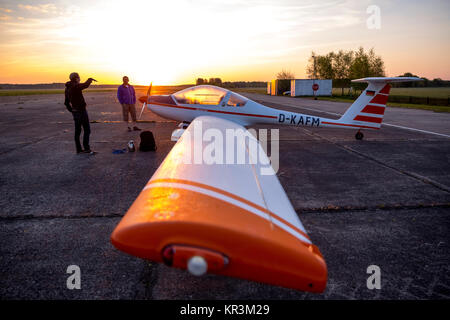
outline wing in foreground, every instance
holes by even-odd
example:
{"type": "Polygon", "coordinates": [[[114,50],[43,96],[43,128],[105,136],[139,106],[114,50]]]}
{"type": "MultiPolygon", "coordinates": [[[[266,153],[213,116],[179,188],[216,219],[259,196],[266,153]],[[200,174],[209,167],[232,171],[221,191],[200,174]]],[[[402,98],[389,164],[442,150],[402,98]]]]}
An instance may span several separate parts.
{"type": "Polygon", "coordinates": [[[172,266],[187,269],[192,273],[198,275],[208,272],[263,282],[306,291],[321,292],[326,288],[327,270],[325,262],[317,247],[313,245],[270,165],[267,156],[258,142],[246,129],[231,121],[208,116],[203,116],[193,121],[154,174],[112,234],[111,241],[118,249],[133,255],[172,266]],[[224,164],[217,160],[213,163],[207,159],[197,159],[211,152],[212,139],[205,139],[205,136],[215,136],[215,156],[222,153],[224,164]],[[242,134],[248,138],[242,139],[233,137],[234,148],[229,148],[230,132],[242,134]],[[246,162],[237,165],[239,150],[245,150],[246,162]],[[262,175],[261,170],[265,163],[274,174],[262,175]],[[256,142],[258,154],[249,146],[256,142]],[[258,156],[258,161],[249,160],[258,156]],[[220,142],[219,135],[225,138],[220,142]]]}

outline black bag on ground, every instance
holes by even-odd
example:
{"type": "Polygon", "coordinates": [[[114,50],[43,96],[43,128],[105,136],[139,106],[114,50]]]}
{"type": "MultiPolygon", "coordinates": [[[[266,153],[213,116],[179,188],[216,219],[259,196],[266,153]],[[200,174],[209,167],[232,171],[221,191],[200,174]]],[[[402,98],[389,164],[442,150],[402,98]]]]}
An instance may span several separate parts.
{"type": "Polygon", "coordinates": [[[154,151],[157,149],[154,137],[152,132],[150,131],[142,131],[140,135],[140,139],[141,139],[139,147],[139,151],[154,151]]]}

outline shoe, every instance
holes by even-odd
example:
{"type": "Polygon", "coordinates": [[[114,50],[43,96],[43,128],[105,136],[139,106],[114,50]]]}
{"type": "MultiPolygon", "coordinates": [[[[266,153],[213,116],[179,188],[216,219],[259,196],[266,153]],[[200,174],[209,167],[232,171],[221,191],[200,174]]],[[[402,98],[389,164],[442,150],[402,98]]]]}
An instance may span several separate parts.
{"type": "Polygon", "coordinates": [[[90,149],[86,149],[82,151],[80,152],[82,153],[92,153],[94,152],[90,149]]]}
{"type": "Polygon", "coordinates": [[[83,153],[83,150],[77,150],[76,153],[77,154],[83,153]]]}
{"type": "Polygon", "coordinates": [[[143,129],[137,128],[139,127],[135,126],[133,128],[134,131],[140,131],[143,129]]]}
{"type": "Polygon", "coordinates": [[[132,130],[129,126],[128,128],[128,132],[131,132],[132,130]]]}

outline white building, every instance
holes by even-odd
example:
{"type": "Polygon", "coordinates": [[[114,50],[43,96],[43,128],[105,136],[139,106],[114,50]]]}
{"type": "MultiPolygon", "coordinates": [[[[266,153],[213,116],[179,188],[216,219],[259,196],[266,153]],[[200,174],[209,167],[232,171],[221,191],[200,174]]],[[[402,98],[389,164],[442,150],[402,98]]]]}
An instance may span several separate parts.
{"type": "Polygon", "coordinates": [[[316,96],[332,96],[332,80],[330,79],[323,80],[301,79],[292,79],[291,82],[291,96],[314,96],[314,91],[313,87],[317,88],[316,92],[316,96]]]}

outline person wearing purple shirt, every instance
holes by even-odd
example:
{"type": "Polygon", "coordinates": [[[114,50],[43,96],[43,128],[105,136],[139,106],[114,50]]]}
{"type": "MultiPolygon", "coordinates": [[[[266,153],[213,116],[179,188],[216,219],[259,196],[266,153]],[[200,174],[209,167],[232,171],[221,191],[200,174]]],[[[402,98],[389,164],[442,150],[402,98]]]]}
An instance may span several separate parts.
{"type": "Polygon", "coordinates": [[[135,106],[136,100],[135,91],[133,86],[129,84],[129,78],[126,76],[124,76],[122,85],[118,87],[117,96],[120,104],[122,105],[123,119],[127,126],[129,131],[131,131],[131,127],[129,125],[128,118],[128,114],[130,114],[132,119],[133,126],[133,130],[140,131],[141,129],[136,126],[136,111],[135,106]]]}

